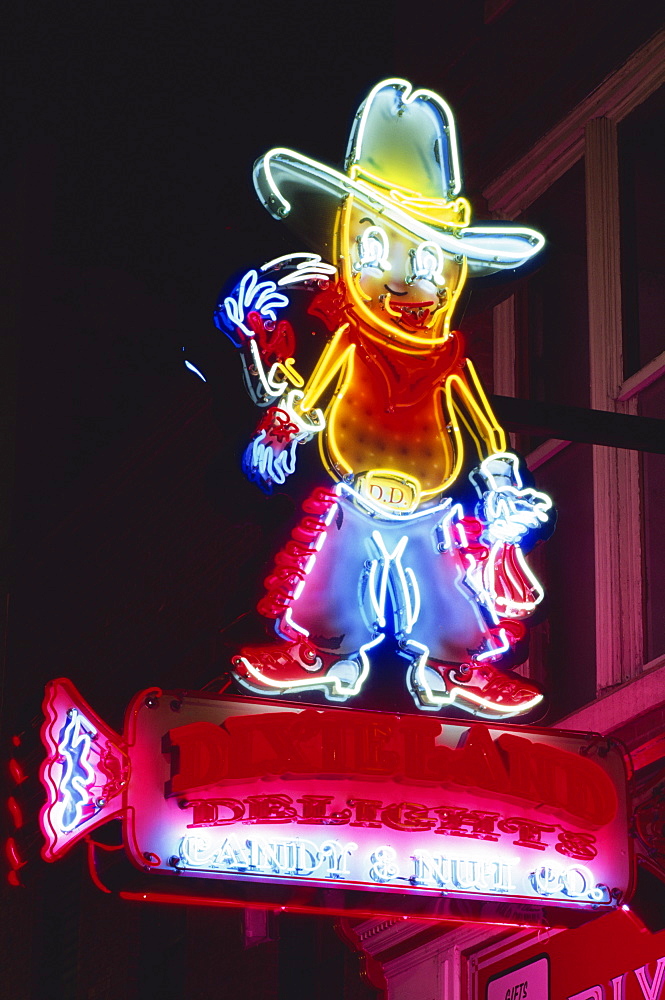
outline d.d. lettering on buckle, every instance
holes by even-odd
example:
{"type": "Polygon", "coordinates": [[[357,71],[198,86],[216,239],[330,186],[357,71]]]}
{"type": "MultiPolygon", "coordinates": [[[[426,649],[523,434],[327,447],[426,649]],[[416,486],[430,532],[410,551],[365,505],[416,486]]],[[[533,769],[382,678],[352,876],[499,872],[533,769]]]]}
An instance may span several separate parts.
{"type": "Polygon", "coordinates": [[[356,487],[360,496],[367,501],[370,506],[395,513],[411,513],[418,505],[421,495],[420,481],[413,477],[403,474],[398,474],[390,470],[379,469],[370,471],[359,476],[356,481],[356,487]]]}

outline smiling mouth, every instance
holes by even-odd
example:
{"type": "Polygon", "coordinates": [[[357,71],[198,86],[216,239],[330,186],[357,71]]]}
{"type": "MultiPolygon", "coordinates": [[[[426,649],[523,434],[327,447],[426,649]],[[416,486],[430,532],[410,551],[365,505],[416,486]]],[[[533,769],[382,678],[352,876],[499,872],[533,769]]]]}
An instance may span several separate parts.
{"type": "Polygon", "coordinates": [[[406,296],[409,292],[396,292],[387,285],[383,285],[390,294],[378,296],[385,310],[400,322],[411,327],[422,327],[426,322],[431,312],[431,308],[434,304],[433,300],[400,302],[392,301],[392,296],[406,296]]]}

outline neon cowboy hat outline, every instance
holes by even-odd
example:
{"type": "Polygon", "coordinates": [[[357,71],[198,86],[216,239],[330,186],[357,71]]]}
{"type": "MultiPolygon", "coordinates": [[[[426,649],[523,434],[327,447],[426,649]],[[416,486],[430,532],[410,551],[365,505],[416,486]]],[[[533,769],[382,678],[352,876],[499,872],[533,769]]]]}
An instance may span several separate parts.
{"type": "Polygon", "coordinates": [[[472,277],[520,267],[536,255],[544,246],[544,237],[535,230],[506,223],[471,225],[471,204],[461,195],[462,177],[454,117],[447,103],[438,94],[426,89],[413,90],[409,81],[396,78],[382,81],[374,87],[358,110],[350,135],[344,173],[287,148],[275,147],[258,159],[254,167],[254,185],[261,201],[275,219],[286,219],[291,228],[312,244],[329,244],[331,227],[314,230],[315,219],[320,217],[321,202],[336,210],[348,195],[425,242],[432,242],[451,255],[466,257],[472,277]]]}

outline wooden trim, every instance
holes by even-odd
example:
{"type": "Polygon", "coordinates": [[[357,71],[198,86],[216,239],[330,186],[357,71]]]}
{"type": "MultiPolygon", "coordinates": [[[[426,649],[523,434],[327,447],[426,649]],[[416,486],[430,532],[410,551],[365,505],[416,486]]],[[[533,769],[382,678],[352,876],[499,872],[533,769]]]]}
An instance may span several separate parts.
{"type": "Polygon", "coordinates": [[[516,393],[515,340],[514,296],[511,296],[494,307],[493,312],[493,372],[494,394],[515,397],[516,393]]]}
{"type": "Polygon", "coordinates": [[[591,731],[607,734],[625,724],[632,719],[663,703],[665,688],[665,662],[663,664],[623,684],[599,697],[599,699],[556,722],[557,728],[584,731],[591,731]]]}
{"type": "Polygon", "coordinates": [[[526,464],[530,471],[533,471],[545,463],[570,445],[571,441],[550,438],[528,454],[526,457],[526,464]]]}
{"type": "Polygon", "coordinates": [[[511,219],[517,216],[562,176],[585,154],[585,126],[594,118],[605,117],[617,124],[654,92],[665,80],[665,31],[657,34],[633,54],[620,69],[606,78],[593,92],[522,157],[482,191],[490,210],[501,217],[511,219]]]}
{"type": "Polygon", "coordinates": [[[564,932],[564,928],[541,928],[536,931],[531,930],[517,932],[477,950],[470,956],[469,963],[471,970],[474,974],[494,964],[500,959],[505,960],[514,955],[518,956],[533,944],[538,943],[544,946],[548,939],[564,932]]]}
{"type": "Polygon", "coordinates": [[[617,401],[623,402],[630,399],[665,374],[665,350],[637,372],[624,381],[618,390],[617,401]]]}
{"type": "MultiPolygon", "coordinates": [[[[516,394],[516,344],[515,321],[515,296],[510,296],[493,308],[493,394],[506,396],[514,398],[516,394]]],[[[509,433],[510,448],[515,449],[515,434],[509,433]]]]}
{"type": "Polygon", "coordinates": [[[590,379],[590,405],[592,409],[613,410],[616,390],[623,376],[623,361],[621,289],[620,222],[617,134],[616,124],[607,117],[592,119],[586,126],[586,166],[585,177],[587,224],[587,265],[589,321],[590,379]]]}
{"type": "Polygon", "coordinates": [[[380,917],[363,921],[354,925],[353,932],[358,941],[359,947],[366,952],[374,957],[379,953],[402,943],[417,934],[422,928],[422,924],[413,920],[406,920],[399,917],[394,918],[390,917],[386,918],[380,917]]]}
{"type": "Polygon", "coordinates": [[[635,771],[639,770],[665,758],[665,734],[661,734],[636,749],[631,750],[630,754],[633,766],[635,771]]]}
{"type": "MultiPolygon", "coordinates": [[[[597,691],[611,688],[640,672],[643,658],[641,520],[639,457],[635,451],[593,446],[595,583],[596,593],[596,649],[597,691]]],[[[623,370],[618,157],[616,122],[607,118],[597,118],[588,122],[585,132],[585,156],[591,408],[634,413],[635,404],[615,402],[616,387],[620,384],[623,370]]]]}
{"type": "Polygon", "coordinates": [[[427,942],[394,960],[386,963],[383,970],[388,985],[387,1000],[412,1000],[413,996],[426,997],[444,997],[448,1000],[462,1000],[463,969],[466,963],[465,950],[483,945],[490,938],[502,932],[504,928],[478,924],[470,926],[440,933],[439,937],[427,942]]]}

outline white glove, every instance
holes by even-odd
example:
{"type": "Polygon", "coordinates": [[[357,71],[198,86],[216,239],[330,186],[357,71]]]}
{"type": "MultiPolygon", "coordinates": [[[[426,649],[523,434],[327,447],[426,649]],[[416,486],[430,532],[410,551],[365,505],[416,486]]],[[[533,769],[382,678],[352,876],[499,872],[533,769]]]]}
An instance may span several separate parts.
{"type": "Polygon", "coordinates": [[[492,542],[498,541],[516,544],[531,530],[547,522],[552,504],[551,497],[530,487],[524,487],[519,470],[519,461],[514,454],[505,452],[492,455],[483,461],[477,474],[477,480],[482,480],[488,489],[483,489],[478,481],[476,487],[481,496],[481,515],[487,526],[487,534],[492,542]]]}

